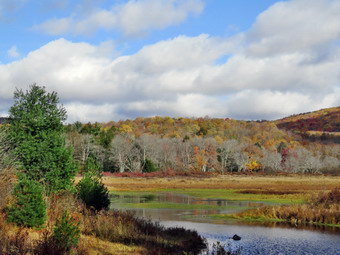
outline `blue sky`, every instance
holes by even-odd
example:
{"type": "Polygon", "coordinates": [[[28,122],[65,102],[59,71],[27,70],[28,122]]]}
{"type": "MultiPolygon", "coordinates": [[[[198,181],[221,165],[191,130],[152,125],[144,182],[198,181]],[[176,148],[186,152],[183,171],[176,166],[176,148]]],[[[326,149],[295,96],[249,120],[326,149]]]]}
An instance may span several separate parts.
{"type": "Polygon", "coordinates": [[[148,116],[195,117],[208,115],[212,117],[230,117],[238,119],[273,119],[296,113],[340,105],[340,5],[340,0],[296,0],[284,1],[262,0],[120,0],[113,1],[103,0],[47,0],[43,1],[23,0],[0,0],[0,114],[6,116],[15,88],[25,88],[35,82],[46,87],[48,91],[57,91],[68,112],[68,121],[106,121],[148,116]]]}
{"type": "Polygon", "coordinates": [[[31,51],[36,49],[53,40],[57,40],[61,37],[74,42],[86,42],[97,45],[104,41],[112,40],[116,42],[116,46],[119,50],[121,54],[131,54],[135,53],[145,45],[152,44],[164,39],[173,38],[179,35],[196,36],[204,33],[214,36],[230,36],[242,31],[249,29],[256,19],[257,15],[265,10],[277,1],[271,0],[262,0],[258,1],[250,0],[244,0],[234,1],[230,0],[220,1],[213,0],[201,1],[195,1],[203,3],[205,9],[196,15],[191,15],[185,20],[177,24],[165,27],[161,29],[150,30],[146,35],[134,35],[126,37],[118,31],[114,30],[99,29],[88,34],[78,34],[68,33],[53,35],[39,32],[34,28],[50,19],[60,19],[74,15],[82,15],[81,12],[90,12],[97,9],[101,9],[110,10],[114,5],[126,3],[128,1],[107,1],[81,0],[71,1],[49,0],[41,1],[23,0],[19,1],[7,0],[0,0],[2,6],[0,27],[3,35],[1,45],[1,63],[8,63],[12,61],[14,57],[9,56],[8,50],[14,46],[20,56],[25,56],[31,51]]]}

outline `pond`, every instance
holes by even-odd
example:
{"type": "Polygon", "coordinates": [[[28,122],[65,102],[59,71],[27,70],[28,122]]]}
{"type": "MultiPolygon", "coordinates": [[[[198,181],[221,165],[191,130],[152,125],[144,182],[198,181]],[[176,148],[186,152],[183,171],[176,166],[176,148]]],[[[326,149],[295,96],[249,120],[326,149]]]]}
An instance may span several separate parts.
{"type": "Polygon", "coordinates": [[[238,212],[247,209],[261,206],[265,203],[259,203],[248,201],[235,201],[216,199],[203,199],[181,194],[167,192],[154,194],[148,193],[138,193],[112,195],[111,200],[111,205],[113,209],[130,210],[135,212],[137,217],[142,217],[160,221],[164,226],[178,226],[196,230],[208,240],[209,244],[219,242],[232,250],[240,250],[242,254],[327,254],[331,255],[340,254],[340,234],[339,230],[335,228],[319,227],[300,227],[279,223],[257,223],[250,225],[243,222],[227,221],[212,217],[210,215],[226,214],[238,212]],[[230,239],[235,234],[241,236],[241,241],[236,241],[230,239]]]}

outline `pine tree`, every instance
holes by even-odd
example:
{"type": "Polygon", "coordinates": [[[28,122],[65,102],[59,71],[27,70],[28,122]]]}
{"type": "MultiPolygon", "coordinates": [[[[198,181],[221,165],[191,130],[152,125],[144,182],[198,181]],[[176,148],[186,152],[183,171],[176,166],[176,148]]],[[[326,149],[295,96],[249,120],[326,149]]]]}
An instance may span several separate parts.
{"type": "Polygon", "coordinates": [[[46,219],[46,205],[43,194],[43,186],[39,183],[33,180],[28,179],[26,176],[22,175],[19,177],[19,181],[16,185],[14,189],[14,193],[15,201],[13,205],[9,207],[7,216],[7,220],[21,226],[30,227],[39,227],[43,225],[46,219]]]}
{"type": "Polygon", "coordinates": [[[9,136],[14,152],[18,159],[22,172],[26,175],[28,179],[34,180],[44,185],[47,193],[62,190],[72,189],[73,179],[76,172],[76,166],[73,160],[71,150],[65,147],[65,140],[63,132],[64,127],[62,122],[66,120],[66,112],[65,108],[59,105],[59,99],[56,92],[47,93],[44,87],[40,87],[33,83],[26,92],[17,89],[14,94],[15,103],[9,110],[10,115],[9,136]]]}

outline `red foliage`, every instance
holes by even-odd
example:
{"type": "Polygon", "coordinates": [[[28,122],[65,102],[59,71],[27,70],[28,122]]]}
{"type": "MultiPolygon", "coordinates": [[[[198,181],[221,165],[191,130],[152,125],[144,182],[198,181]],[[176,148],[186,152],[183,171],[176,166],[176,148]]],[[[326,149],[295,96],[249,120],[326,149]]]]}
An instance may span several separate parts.
{"type": "Polygon", "coordinates": [[[330,108],[317,111],[309,113],[301,114],[285,118],[277,121],[278,128],[282,129],[293,130],[302,132],[309,131],[319,131],[336,132],[340,132],[340,107],[336,107],[334,108],[330,108]]]}
{"type": "Polygon", "coordinates": [[[158,178],[169,177],[183,176],[196,177],[204,177],[216,175],[218,173],[208,172],[187,171],[174,171],[173,169],[169,168],[167,170],[163,171],[159,171],[148,173],[137,173],[129,172],[117,173],[103,172],[103,176],[108,177],[118,177],[139,178],[147,178],[154,177],[158,178]]]}

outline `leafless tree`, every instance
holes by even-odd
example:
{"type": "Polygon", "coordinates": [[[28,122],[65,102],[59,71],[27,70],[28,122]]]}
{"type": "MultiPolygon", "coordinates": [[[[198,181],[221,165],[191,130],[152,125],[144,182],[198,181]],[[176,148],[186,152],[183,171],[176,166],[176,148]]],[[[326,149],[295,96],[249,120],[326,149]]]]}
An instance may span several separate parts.
{"type": "Polygon", "coordinates": [[[260,162],[264,169],[268,169],[274,171],[278,171],[282,170],[282,163],[281,165],[282,160],[282,156],[276,151],[274,151],[263,149],[263,156],[260,160],[260,162]]]}
{"type": "Polygon", "coordinates": [[[79,162],[81,167],[84,167],[89,156],[92,148],[94,145],[94,139],[92,135],[88,134],[81,134],[77,132],[71,132],[67,134],[66,138],[67,146],[71,146],[73,149],[74,159],[78,161],[79,162]]]}
{"type": "Polygon", "coordinates": [[[131,167],[129,163],[130,156],[133,146],[133,138],[128,136],[129,135],[118,135],[116,136],[115,136],[111,143],[111,146],[113,155],[117,162],[119,167],[119,172],[125,172],[126,170],[131,171],[132,171],[131,167]]]}
{"type": "Polygon", "coordinates": [[[6,204],[16,178],[15,176],[16,162],[15,158],[12,154],[10,149],[10,145],[6,135],[6,133],[4,129],[0,129],[0,208],[3,208],[6,204]]]}

